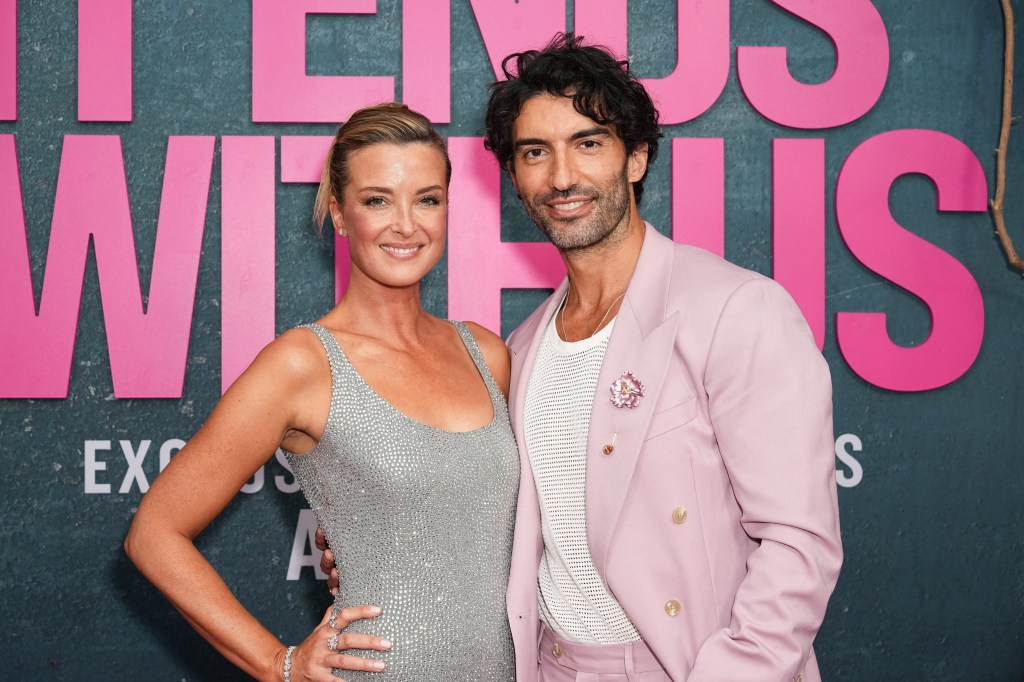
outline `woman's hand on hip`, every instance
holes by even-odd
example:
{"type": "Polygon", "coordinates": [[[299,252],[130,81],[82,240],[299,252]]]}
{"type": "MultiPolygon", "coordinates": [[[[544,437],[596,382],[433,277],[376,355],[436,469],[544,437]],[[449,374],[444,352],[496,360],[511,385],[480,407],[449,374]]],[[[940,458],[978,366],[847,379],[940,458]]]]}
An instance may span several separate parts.
{"type": "MultiPolygon", "coordinates": [[[[350,649],[385,651],[391,650],[391,642],[381,637],[353,632],[341,632],[353,621],[378,617],[382,611],[379,607],[364,605],[335,611],[333,606],[327,609],[319,625],[292,653],[290,677],[291,682],[338,682],[338,678],[332,675],[332,669],[377,672],[383,671],[386,667],[385,662],[344,653],[350,649]]],[[[283,675],[285,652],[280,653],[281,662],[278,668],[283,675]]]]}

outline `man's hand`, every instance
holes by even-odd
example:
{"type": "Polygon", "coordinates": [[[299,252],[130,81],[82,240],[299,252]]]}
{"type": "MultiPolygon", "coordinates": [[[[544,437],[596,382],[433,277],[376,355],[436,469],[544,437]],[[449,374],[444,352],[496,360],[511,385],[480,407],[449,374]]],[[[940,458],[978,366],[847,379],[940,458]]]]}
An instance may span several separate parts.
{"type": "Polygon", "coordinates": [[[317,548],[323,551],[320,563],[320,567],[323,572],[328,575],[327,585],[332,596],[336,596],[339,585],[339,576],[333,553],[329,547],[322,529],[318,527],[315,533],[315,543],[317,548]]]}

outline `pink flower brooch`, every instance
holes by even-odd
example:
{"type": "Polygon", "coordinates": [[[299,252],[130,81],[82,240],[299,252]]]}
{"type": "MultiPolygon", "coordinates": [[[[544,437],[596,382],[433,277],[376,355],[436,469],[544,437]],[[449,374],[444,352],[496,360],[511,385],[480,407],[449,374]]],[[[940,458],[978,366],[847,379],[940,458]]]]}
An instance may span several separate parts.
{"type": "Polygon", "coordinates": [[[622,376],[613,383],[610,390],[612,404],[620,408],[635,408],[639,403],[639,399],[644,396],[644,391],[642,382],[634,375],[630,372],[625,372],[622,376]]]}

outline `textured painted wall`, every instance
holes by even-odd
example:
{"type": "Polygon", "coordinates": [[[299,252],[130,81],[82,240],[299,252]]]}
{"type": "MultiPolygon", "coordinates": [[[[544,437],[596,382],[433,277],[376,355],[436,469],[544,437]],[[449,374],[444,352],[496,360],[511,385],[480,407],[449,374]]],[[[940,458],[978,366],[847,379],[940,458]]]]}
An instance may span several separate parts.
{"type": "MultiPolygon", "coordinates": [[[[772,273],[772,141],[779,138],[825,140],[826,252],[826,317],[824,352],[833,370],[837,437],[840,500],[847,561],[816,646],[825,679],[1024,680],[1024,458],[1019,457],[1024,435],[1024,282],[1005,265],[987,213],[937,213],[935,190],[924,176],[903,176],[890,191],[890,208],[897,222],[957,259],[978,283],[986,311],[981,353],[961,378],[936,390],[894,393],[856,376],[836,345],[837,312],[884,311],[892,340],[913,348],[928,339],[931,319],[923,301],[861,265],[839,233],[834,208],[838,172],[852,151],[871,136],[907,127],[940,131],[964,143],[979,160],[993,188],[1002,73],[1002,18],[998,0],[875,0],[889,38],[890,60],[886,89],[869,113],[846,125],[816,132],[771,124],[748,104],[736,80],[735,47],[746,45],[786,45],[793,76],[810,84],[828,79],[834,64],[833,46],[823,33],[765,0],[731,2],[732,72],[715,106],[692,122],[666,127],[667,138],[725,138],[726,257],[763,273],[772,273]]],[[[17,120],[0,120],[0,135],[15,136],[35,300],[42,290],[64,135],[121,137],[142,292],[149,290],[169,135],[217,136],[182,398],[116,399],[114,393],[95,257],[88,257],[67,399],[0,399],[0,677],[7,679],[223,680],[240,678],[130,565],[119,548],[146,483],[157,475],[162,447],[168,455],[200,426],[221,392],[221,136],[330,135],[333,125],[252,122],[252,18],[250,2],[135,3],[133,21],[133,106],[131,122],[80,122],[77,88],[77,3],[0,0],[0,23],[17,7],[17,120]]],[[[274,460],[198,542],[243,602],[284,642],[303,638],[329,601],[309,567],[288,581],[289,565],[305,551],[301,495],[288,493],[291,476],[274,460]]],[[[319,317],[333,301],[333,248],[310,227],[313,186],[279,182],[274,191],[276,331],[319,317]]],[[[392,75],[402,95],[402,2],[378,0],[375,14],[356,16],[313,15],[307,21],[308,74],[392,75]]],[[[451,35],[451,122],[438,127],[448,136],[479,136],[490,65],[469,0],[452,0],[450,17],[451,35]]],[[[638,0],[629,3],[629,49],[642,76],[663,77],[675,67],[676,1],[638,0]]],[[[642,214],[666,233],[673,221],[669,142],[648,180],[642,214]]],[[[1024,133],[1018,125],[1011,138],[1009,224],[1024,248],[1024,133]]],[[[507,242],[540,240],[505,182],[501,194],[502,235],[507,242]]],[[[543,292],[515,290],[503,293],[501,331],[507,334],[543,297],[543,292]]],[[[448,308],[448,267],[443,261],[424,283],[425,306],[441,316],[448,308]]],[[[0,231],[19,230],[6,212],[0,231]]],[[[0,306],[9,306],[13,293],[0,289],[0,306]]]]}

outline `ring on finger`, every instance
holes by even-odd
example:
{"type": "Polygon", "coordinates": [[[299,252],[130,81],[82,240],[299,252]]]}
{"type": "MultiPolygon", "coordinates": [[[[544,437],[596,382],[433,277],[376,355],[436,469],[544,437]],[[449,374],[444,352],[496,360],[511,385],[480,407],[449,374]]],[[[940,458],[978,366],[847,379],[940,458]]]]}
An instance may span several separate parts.
{"type": "Polygon", "coordinates": [[[327,640],[327,648],[333,651],[338,651],[339,634],[335,634],[327,640]]]}
{"type": "Polygon", "coordinates": [[[337,626],[337,618],[339,614],[335,613],[331,617],[328,621],[328,624],[332,629],[340,631],[342,629],[337,626]]]}

